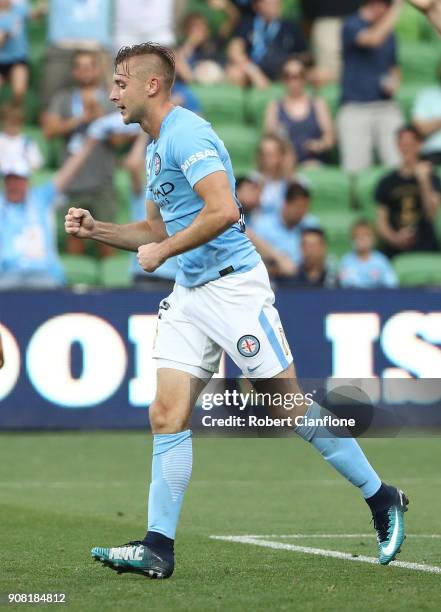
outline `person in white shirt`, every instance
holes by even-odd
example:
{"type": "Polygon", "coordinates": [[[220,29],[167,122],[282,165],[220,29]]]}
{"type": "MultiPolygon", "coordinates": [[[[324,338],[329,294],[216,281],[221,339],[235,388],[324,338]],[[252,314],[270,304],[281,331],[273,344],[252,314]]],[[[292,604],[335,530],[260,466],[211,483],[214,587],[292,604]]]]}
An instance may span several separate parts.
{"type": "Polygon", "coordinates": [[[13,105],[5,105],[2,110],[1,114],[2,124],[2,130],[0,133],[0,158],[3,163],[15,159],[24,159],[27,163],[32,171],[39,170],[44,164],[44,159],[39,144],[24,134],[22,130],[24,122],[24,116],[21,108],[13,105]]]}

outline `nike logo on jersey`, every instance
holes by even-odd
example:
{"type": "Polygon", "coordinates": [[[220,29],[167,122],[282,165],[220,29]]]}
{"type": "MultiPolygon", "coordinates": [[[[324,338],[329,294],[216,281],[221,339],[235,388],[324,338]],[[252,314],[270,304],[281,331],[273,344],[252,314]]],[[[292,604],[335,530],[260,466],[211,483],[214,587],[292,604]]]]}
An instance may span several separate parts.
{"type": "Polygon", "coordinates": [[[260,367],[261,367],[262,363],[257,366],[253,367],[254,368],[248,367],[249,374],[250,373],[252,373],[260,367]]]}
{"type": "Polygon", "coordinates": [[[143,560],[143,547],[141,546],[135,547],[131,546],[128,547],[111,548],[109,554],[109,559],[120,560],[126,560],[124,561],[132,560],[139,561],[143,560]]]}

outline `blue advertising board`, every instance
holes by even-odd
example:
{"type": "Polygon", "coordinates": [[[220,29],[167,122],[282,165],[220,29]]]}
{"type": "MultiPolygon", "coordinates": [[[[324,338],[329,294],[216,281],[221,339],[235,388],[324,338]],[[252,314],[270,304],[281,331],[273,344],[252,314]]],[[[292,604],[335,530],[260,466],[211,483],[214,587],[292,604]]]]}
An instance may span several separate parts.
{"type": "MultiPolygon", "coordinates": [[[[0,429],[91,428],[122,428],[145,427],[148,421],[146,409],[155,394],[155,364],[151,357],[151,349],[156,329],[157,308],[162,294],[129,290],[113,291],[96,290],[84,293],[68,292],[13,292],[0,294],[0,329],[5,347],[6,363],[0,374],[0,429]]],[[[441,378],[441,291],[427,289],[366,291],[348,290],[311,290],[279,291],[276,301],[286,334],[294,355],[299,378],[330,380],[334,379],[441,378]]],[[[233,363],[225,359],[221,375],[231,377],[239,375],[233,363]]]]}

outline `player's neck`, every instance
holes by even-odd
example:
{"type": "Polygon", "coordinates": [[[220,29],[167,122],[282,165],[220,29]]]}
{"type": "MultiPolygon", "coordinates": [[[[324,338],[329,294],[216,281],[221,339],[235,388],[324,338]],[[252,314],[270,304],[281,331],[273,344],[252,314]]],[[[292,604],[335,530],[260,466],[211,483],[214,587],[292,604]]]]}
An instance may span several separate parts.
{"type": "Polygon", "coordinates": [[[176,106],[169,101],[167,101],[150,110],[140,124],[142,129],[154,139],[156,140],[158,139],[163,121],[170,112],[176,106]]]}

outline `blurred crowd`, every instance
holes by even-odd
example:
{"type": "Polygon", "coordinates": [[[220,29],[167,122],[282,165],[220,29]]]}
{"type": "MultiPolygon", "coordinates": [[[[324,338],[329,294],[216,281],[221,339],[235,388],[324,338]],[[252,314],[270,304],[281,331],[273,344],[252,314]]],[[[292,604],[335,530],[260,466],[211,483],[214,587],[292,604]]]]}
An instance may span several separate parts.
{"type": "MultiPolygon", "coordinates": [[[[115,51],[124,45],[153,41],[175,48],[177,74],[172,100],[202,115],[205,111],[197,93],[200,88],[227,85],[243,89],[245,97],[256,90],[275,91],[264,111],[254,169],[237,177],[237,194],[245,212],[249,236],[264,259],[276,287],[396,287],[399,283],[392,261],[399,255],[415,252],[435,253],[441,249],[437,229],[441,191],[437,167],[441,162],[441,85],[437,82],[422,88],[414,99],[411,122],[406,122],[396,96],[402,82],[395,29],[404,5],[403,0],[206,0],[48,0],[0,0],[0,171],[4,183],[0,198],[0,289],[63,286],[69,279],[61,262],[55,210],[64,211],[71,205],[89,209],[99,221],[119,221],[120,196],[115,187],[115,168],[125,168],[132,220],[145,216],[145,137],[136,125],[125,129],[108,96],[115,51]],[[377,162],[384,168],[371,196],[376,206],[373,219],[357,214],[358,201],[353,197],[347,253],[333,254],[326,231],[312,206],[313,170],[338,165],[353,187],[359,176],[377,162]],[[36,79],[31,58],[34,52],[28,34],[32,21],[46,30],[46,41],[36,79]],[[339,106],[336,115],[320,91],[332,83],[339,88],[339,106]],[[31,120],[38,128],[39,138],[29,135],[29,100],[36,97],[38,112],[31,120]]],[[[136,285],[155,288],[172,283],[177,264],[173,259],[153,274],[145,274],[133,260],[128,272],[136,285]]],[[[64,256],[81,258],[89,247],[74,237],[61,241],[64,256]]],[[[112,248],[100,243],[92,256],[102,260],[116,256],[112,248]]],[[[325,204],[332,213],[333,200],[325,204]]]]}

